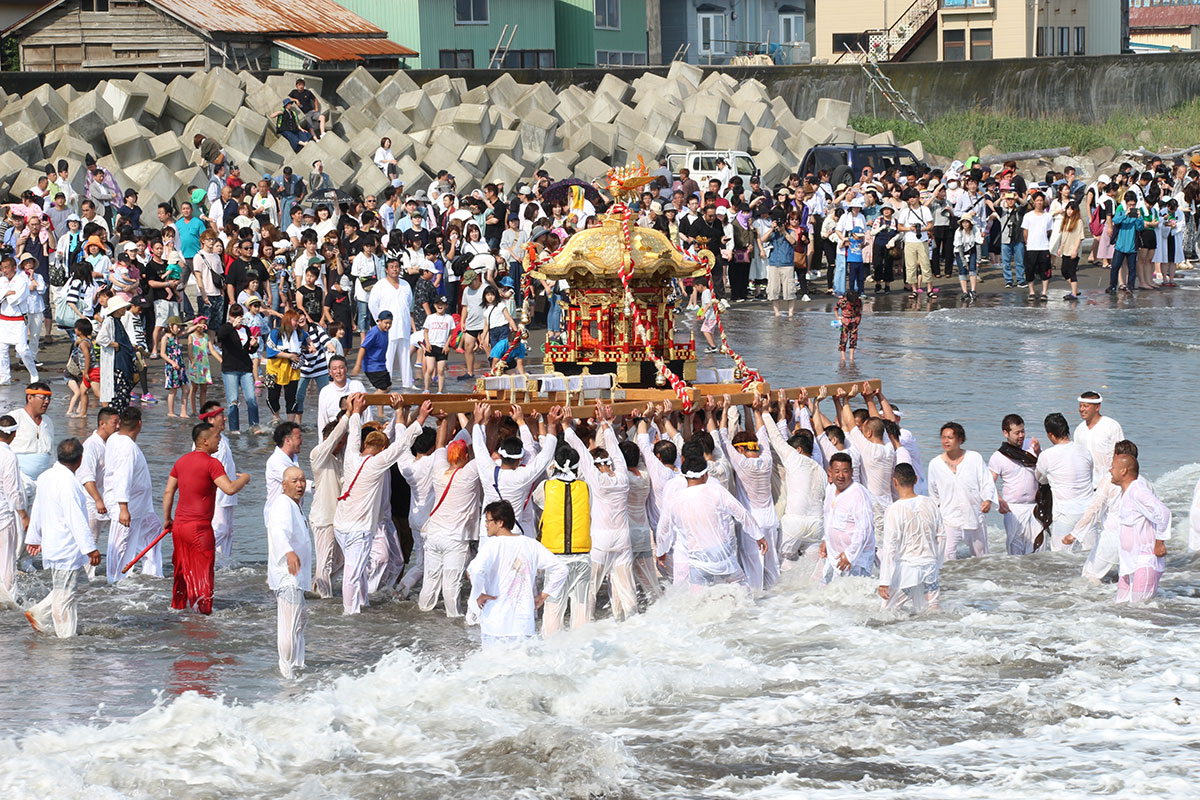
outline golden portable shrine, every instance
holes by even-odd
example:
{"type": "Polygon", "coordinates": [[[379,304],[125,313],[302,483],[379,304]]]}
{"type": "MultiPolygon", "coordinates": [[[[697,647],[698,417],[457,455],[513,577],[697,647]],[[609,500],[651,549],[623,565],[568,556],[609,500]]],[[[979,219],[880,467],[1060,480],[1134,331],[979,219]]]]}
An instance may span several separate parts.
{"type": "MultiPolygon", "coordinates": [[[[638,165],[608,171],[607,188],[615,201],[598,225],[578,231],[552,252],[531,243],[524,259],[524,274],[539,280],[567,281],[567,304],[563,314],[563,340],[546,342],[543,373],[523,375],[506,373],[506,357],[498,359],[492,372],[478,379],[471,393],[403,396],[406,405],[431,400],[435,409],[449,413],[469,413],[477,402],[520,405],[528,412],[546,413],[554,405],[581,406],[599,400],[611,404],[616,415],[637,413],[649,402],[672,401],[685,412],[703,407],[705,397],[729,395],[734,405],[749,404],[754,398],[775,390],[729,346],[718,307],[715,311],[721,353],[734,363],[720,381],[695,383],[698,373],[693,333],[684,341],[676,341],[676,310],[670,299],[673,281],[707,275],[713,260],[710,251],[684,252],[659,231],[632,225],[633,214],[627,204],[652,180],[639,158],[638,165]]],[[[831,395],[840,388],[849,393],[881,387],[878,380],[782,390],[791,400],[824,387],[831,395]]],[[[522,299],[518,330],[511,338],[510,350],[529,338],[527,328],[533,295],[528,290],[522,299]]],[[[371,404],[387,404],[387,394],[369,395],[371,404]]]]}
{"type": "Polygon", "coordinates": [[[650,386],[663,383],[654,355],[685,382],[697,379],[694,335],[685,342],[674,341],[676,309],[669,299],[673,280],[705,275],[705,263],[676,249],[661,231],[640,227],[632,227],[627,259],[621,218],[610,212],[598,226],[576,232],[558,252],[532,269],[529,275],[540,280],[567,280],[568,306],[563,310],[562,343],[546,343],[544,364],[547,372],[577,374],[587,369],[591,374],[613,373],[621,386],[650,386]],[[644,341],[636,327],[639,319],[643,326],[644,341]],[[627,282],[622,283],[620,272],[628,270],[627,282]]]}

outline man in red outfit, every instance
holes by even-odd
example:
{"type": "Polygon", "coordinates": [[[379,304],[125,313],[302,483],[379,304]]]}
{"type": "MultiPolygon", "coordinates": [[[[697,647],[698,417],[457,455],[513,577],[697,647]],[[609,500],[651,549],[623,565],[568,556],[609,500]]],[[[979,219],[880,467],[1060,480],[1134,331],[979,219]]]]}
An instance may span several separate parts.
{"type": "Polygon", "coordinates": [[[174,582],[171,608],[184,609],[194,605],[203,614],[211,614],[214,585],[215,538],[212,522],[217,488],[232,496],[248,484],[250,477],[248,473],[238,473],[236,480],[229,479],[221,462],[213,457],[220,445],[220,436],[212,424],[203,422],[193,427],[194,450],[177,460],[171,471],[163,497],[164,525],[172,529],[174,582]],[[177,514],[172,519],[172,510],[177,490],[179,495],[177,514]]]}

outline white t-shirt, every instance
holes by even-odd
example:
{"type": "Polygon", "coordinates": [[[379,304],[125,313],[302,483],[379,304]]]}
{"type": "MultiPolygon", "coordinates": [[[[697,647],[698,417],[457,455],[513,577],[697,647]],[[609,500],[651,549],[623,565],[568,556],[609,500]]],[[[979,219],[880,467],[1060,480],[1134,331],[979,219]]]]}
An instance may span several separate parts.
{"type": "Polygon", "coordinates": [[[905,231],[905,242],[923,242],[928,240],[928,234],[923,228],[933,221],[931,209],[924,206],[918,206],[915,210],[909,206],[903,209],[898,216],[897,225],[916,226],[918,231],[905,231]]]}
{"type": "MultiPolygon", "coordinates": [[[[1001,494],[1008,503],[1034,503],[1038,484],[1033,468],[1023,466],[1004,455],[997,450],[990,458],[988,464],[989,470],[1000,478],[1002,482],[1001,494]]],[[[1027,453],[1030,448],[1026,447],[1027,453]]]]}
{"type": "Polygon", "coordinates": [[[1053,225],[1053,216],[1045,211],[1039,214],[1035,211],[1031,211],[1024,216],[1022,223],[1022,229],[1029,232],[1025,246],[1026,251],[1050,251],[1050,235],[1053,225]]]}
{"type": "Polygon", "coordinates": [[[454,326],[454,319],[448,314],[431,314],[427,316],[423,324],[423,330],[428,331],[428,341],[432,346],[445,347],[454,326]]]}
{"type": "Polygon", "coordinates": [[[1040,453],[1034,473],[1039,482],[1049,484],[1052,488],[1055,513],[1081,513],[1086,507],[1092,496],[1092,456],[1086,448],[1074,442],[1053,445],[1040,453]]]}

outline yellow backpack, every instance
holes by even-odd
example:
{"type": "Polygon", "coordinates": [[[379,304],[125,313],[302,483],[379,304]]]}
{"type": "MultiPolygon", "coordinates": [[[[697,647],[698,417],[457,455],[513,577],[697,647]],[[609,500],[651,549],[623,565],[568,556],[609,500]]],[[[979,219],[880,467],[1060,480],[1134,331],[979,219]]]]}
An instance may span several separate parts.
{"type": "Polygon", "coordinates": [[[553,553],[563,555],[586,553],[590,552],[590,499],[587,485],[582,479],[569,482],[558,479],[548,479],[544,485],[544,503],[542,516],[540,541],[553,553]]]}

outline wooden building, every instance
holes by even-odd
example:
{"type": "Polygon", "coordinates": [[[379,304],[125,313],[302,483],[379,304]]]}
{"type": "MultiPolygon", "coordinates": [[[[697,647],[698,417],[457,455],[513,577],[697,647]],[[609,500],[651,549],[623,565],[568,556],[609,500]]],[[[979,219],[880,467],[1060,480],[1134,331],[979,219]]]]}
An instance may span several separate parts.
{"type": "Polygon", "coordinates": [[[364,65],[370,68],[396,69],[402,60],[418,53],[389,40],[386,32],[331,0],[87,0],[49,0],[2,32],[4,37],[17,37],[22,69],[44,71],[197,68],[216,67],[268,69],[301,55],[306,66],[338,69],[364,65]]]}

